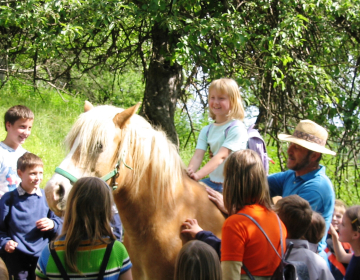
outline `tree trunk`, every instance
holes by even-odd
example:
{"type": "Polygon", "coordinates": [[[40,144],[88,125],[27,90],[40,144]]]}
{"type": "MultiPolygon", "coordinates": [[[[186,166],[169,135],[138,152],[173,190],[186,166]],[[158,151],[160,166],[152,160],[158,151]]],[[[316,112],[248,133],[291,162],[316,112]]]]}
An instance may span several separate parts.
{"type": "Polygon", "coordinates": [[[152,125],[159,126],[165,131],[171,141],[178,146],[178,137],[175,128],[174,121],[174,117],[177,101],[181,90],[182,82],[182,68],[179,64],[175,63],[172,66],[170,59],[171,52],[176,45],[178,38],[167,30],[160,28],[158,24],[155,24],[152,30],[152,43],[153,41],[152,57],[147,71],[145,75],[146,80],[145,91],[141,112],[141,113],[152,125]]]}

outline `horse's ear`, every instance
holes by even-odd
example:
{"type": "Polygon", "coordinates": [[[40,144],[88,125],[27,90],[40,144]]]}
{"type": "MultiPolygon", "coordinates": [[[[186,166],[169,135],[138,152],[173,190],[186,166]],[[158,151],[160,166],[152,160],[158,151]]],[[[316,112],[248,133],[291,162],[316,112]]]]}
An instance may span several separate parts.
{"type": "Polygon", "coordinates": [[[113,120],[115,124],[117,124],[120,128],[124,128],[130,122],[130,118],[135,114],[139,107],[141,103],[142,102],[140,102],[135,105],[136,106],[131,107],[116,115],[113,120]]]}
{"type": "Polygon", "coordinates": [[[94,108],[94,107],[89,101],[85,101],[84,108],[84,112],[86,112],[94,108]]]}

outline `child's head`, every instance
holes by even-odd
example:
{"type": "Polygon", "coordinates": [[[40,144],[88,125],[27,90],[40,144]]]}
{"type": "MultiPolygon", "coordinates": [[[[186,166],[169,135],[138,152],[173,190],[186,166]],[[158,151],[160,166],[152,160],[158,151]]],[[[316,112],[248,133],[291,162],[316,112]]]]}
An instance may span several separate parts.
{"type": "Polygon", "coordinates": [[[96,238],[100,238],[104,236],[112,236],[110,225],[110,221],[113,215],[112,211],[113,199],[110,187],[101,179],[94,177],[83,177],[74,184],[69,194],[66,207],[63,229],[71,234],[81,234],[91,239],[96,238]],[[77,228],[82,229],[77,233],[72,231],[77,228]]]}
{"type": "Polygon", "coordinates": [[[235,213],[247,205],[258,204],[262,205],[269,209],[271,206],[268,183],[265,171],[261,159],[255,151],[247,149],[245,150],[235,152],[228,157],[224,167],[224,182],[223,186],[224,192],[224,204],[230,215],[235,213]]]}
{"type": "Polygon", "coordinates": [[[27,169],[39,166],[43,167],[43,163],[40,157],[32,153],[26,152],[18,159],[17,164],[17,169],[23,172],[27,169]]]}
{"type": "Polygon", "coordinates": [[[26,192],[31,193],[35,189],[39,188],[41,183],[43,179],[43,163],[40,157],[34,154],[27,152],[20,157],[17,162],[17,172],[22,181],[21,186],[26,192]]]}
{"type": "Polygon", "coordinates": [[[7,268],[3,260],[0,257],[0,279],[5,280],[9,280],[9,276],[7,268]]]}
{"type": "MultiPolygon", "coordinates": [[[[208,99],[210,100],[213,93],[216,92],[220,94],[224,94],[228,95],[230,103],[230,109],[228,115],[228,119],[237,119],[241,120],[244,119],[245,111],[243,105],[241,96],[238,85],[233,79],[226,78],[223,78],[212,81],[209,88],[209,92],[208,99]]],[[[215,120],[215,115],[209,107],[210,117],[215,120]]]]}
{"type": "Polygon", "coordinates": [[[34,115],[32,111],[27,107],[22,105],[16,105],[7,110],[7,111],[4,116],[5,131],[6,130],[7,132],[7,123],[9,123],[13,126],[15,122],[20,119],[28,119],[32,120],[34,119],[34,115]]]}
{"type": "Polygon", "coordinates": [[[275,206],[275,210],[287,229],[289,239],[300,239],[305,233],[308,229],[310,225],[312,217],[312,210],[310,204],[304,199],[297,195],[291,195],[281,199],[277,202],[275,206]]]}
{"type": "Polygon", "coordinates": [[[331,222],[334,227],[336,231],[338,231],[344,214],[345,214],[347,207],[345,203],[341,200],[340,199],[336,199],[335,201],[334,214],[333,212],[332,222],[331,222]]]}
{"type": "Polygon", "coordinates": [[[318,213],[314,211],[313,212],[311,221],[310,226],[306,232],[303,237],[303,239],[307,240],[311,243],[312,243],[316,244],[320,242],[325,234],[326,226],[326,224],[324,218],[318,213]]]}
{"type": "Polygon", "coordinates": [[[24,143],[31,133],[31,130],[33,123],[34,116],[31,110],[26,107],[21,105],[18,105],[11,108],[6,112],[4,117],[5,125],[5,129],[7,132],[6,138],[3,142],[8,146],[16,150],[19,146],[24,143]]]}
{"type": "Polygon", "coordinates": [[[219,258],[215,250],[209,245],[202,241],[197,240],[193,240],[188,242],[183,246],[178,255],[175,266],[175,280],[221,280],[222,278],[220,262],[219,258]]]}
{"type": "Polygon", "coordinates": [[[62,231],[62,235],[66,235],[65,240],[65,249],[66,263],[72,271],[78,272],[76,264],[76,251],[82,239],[85,238],[89,239],[91,243],[95,242],[97,240],[101,240],[105,243],[104,237],[110,236],[111,239],[116,239],[111,230],[110,221],[113,215],[112,210],[113,200],[112,193],[109,186],[105,182],[98,178],[94,177],[84,177],[75,182],[68,196],[62,231]]]}
{"type": "Polygon", "coordinates": [[[360,207],[358,204],[357,206],[353,206],[348,208],[345,213],[343,217],[342,222],[339,228],[339,240],[342,242],[346,242],[351,243],[352,247],[356,246],[359,247],[360,245],[360,207]]]}

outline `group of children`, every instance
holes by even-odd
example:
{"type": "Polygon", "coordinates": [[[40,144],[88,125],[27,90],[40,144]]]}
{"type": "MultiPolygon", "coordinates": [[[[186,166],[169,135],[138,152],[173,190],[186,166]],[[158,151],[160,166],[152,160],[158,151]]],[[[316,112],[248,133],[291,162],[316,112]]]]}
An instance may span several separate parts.
{"type": "Polygon", "coordinates": [[[96,178],[82,178],[73,187],[69,195],[67,211],[63,220],[55,215],[48,207],[44,191],[40,187],[43,177],[43,162],[37,155],[28,152],[21,146],[30,134],[34,118],[33,112],[25,106],[17,105],[9,109],[5,114],[4,118],[7,135],[4,141],[0,142],[0,273],[1,279],[54,279],[58,279],[60,270],[54,258],[50,257],[51,248],[47,245],[58,236],[58,240],[53,245],[55,252],[59,255],[60,263],[66,267],[70,267],[70,273],[82,273],[86,272],[89,277],[97,276],[106,252],[109,254],[106,269],[102,273],[106,274],[107,279],[131,280],[131,263],[125,247],[117,240],[110,225],[111,220],[114,224],[112,207],[113,203],[111,190],[106,183],[96,178]],[[96,256],[92,255],[90,267],[88,261],[87,246],[91,249],[96,248],[96,256]],[[78,251],[84,261],[77,260],[78,251]]]}
{"type": "MultiPolygon", "coordinates": [[[[206,242],[221,256],[221,263],[223,279],[239,279],[250,273],[244,271],[245,262],[249,272],[261,279],[265,279],[274,272],[280,260],[269,246],[269,242],[265,239],[259,227],[269,234],[272,243],[277,244],[286,234],[286,230],[278,231],[269,199],[269,188],[259,158],[252,159],[253,151],[247,150],[247,132],[242,121],[244,114],[240,92],[235,81],[231,79],[220,79],[212,82],[209,88],[209,111],[214,123],[203,128],[199,135],[195,153],[190,162],[187,171],[189,176],[195,180],[204,182],[213,189],[224,194],[223,201],[225,209],[220,209],[229,215],[223,226],[222,236],[223,240],[219,240],[210,232],[203,231],[194,219],[189,219],[183,223],[184,228],[182,233],[206,242]],[[200,166],[209,145],[211,158],[201,169],[200,166]],[[255,227],[253,221],[242,214],[247,214],[260,225],[255,227]],[[209,178],[203,179],[207,174],[209,178]]],[[[326,228],[324,218],[319,214],[312,211],[309,203],[300,197],[291,195],[280,200],[276,206],[275,210],[282,221],[280,227],[286,226],[287,232],[287,244],[292,242],[294,247],[290,256],[290,260],[304,261],[307,265],[311,279],[334,279],[337,269],[341,276],[337,279],[355,279],[360,273],[359,253],[360,237],[359,221],[360,217],[359,206],[350,207],[346,212],[344,207],[342,213],[344,217],[339,228],[340,238],[334,227],[330,231],[336,257],[331,258],[331,252],[327,249],[330,261],[337,258],[343,262],[350,263],[346,270],[341,263],[333,261],[330,268],[327,261],[317,254],[318,244],[324,236],[326,228]],[[352,250],[349,254],[349,247],[340,242],[350,242],[352,250]]],[[[212,198],[216,202],[216,195],[212,198]]],[[[190,278],[189,274],[187,279],[200,279],[190,278]]]]}
{"type": "MultiPolygon", "coordinates": [[[[224,210],[229,216],[224,223],[221,240],[209,232],[203,231],[194,218],[184,222],[182,233],[197,239],[186,244],[179,253],[175,269],[175,279],[245,279],[251,275],[259,279],[269,279],[281,262],[280,257],[285,253],[278,244],[294,244],[288,260],[305,262],[311,279],[354,279],[360,272],[360,205],[347,208],[336,203],[333,222],[329,235],[327,253],[329,257],[331,272],[326,261],[317,254],[317,244],[325,234],[325,223],[322,216],[312,211],[308,202],[296,195],[284,197],[273,208],[263,163],[255,152],[247,149],[248,135],[243,120],[245,114],[238,86],[233,79],[220,79],[212,82],[209,89],[209,111],[214,123],[201,130],[195,153],[189,164],[187,171],[190,177],[198,181],[207,176],[202,181],[215,190],[224,193],[224,210]],[[209,144],[212,157],[201,169],[199,168],[209,144]]],[[[44,192],[40,187],[43,174],[43,164],[40,158],[28,152],[21,146],[30,134],[34,116],[27,107],[18,105],[11,108],[5,113],[5,128],[8,136],[0,144],[0,218],[0,253],[12,278],[19,279],[49,279],[62,277],[66,274],[75,275],[84,272],[92,276],[107,272],[107,279],[131,279],[131,263],[123,245],[116,241],[109,225],[111,217],[111,207],[93,207],[97,199],[99,205],[113,205],[110,188],[97,178],[82,178],[75,183],[69,195],[64,221],[54,215],[47,204],[44,192]],[[99,248],[96,258],[91,258],[91,270],[80,261],[86,258],[88,250],[94,247],[99,248]],[[101,270],[103,258],[112,267],[111,272],[101,270]],[[47,244],[60,234],[54,243],[47,244]],[[81,248],[82,253],[74,248],[81,248]]]]}

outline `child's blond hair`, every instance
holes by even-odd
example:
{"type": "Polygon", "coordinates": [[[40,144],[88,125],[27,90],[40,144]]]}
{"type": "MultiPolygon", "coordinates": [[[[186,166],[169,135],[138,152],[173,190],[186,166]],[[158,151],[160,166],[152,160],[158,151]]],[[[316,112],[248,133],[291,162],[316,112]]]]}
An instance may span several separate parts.
{"type": "Polygon", "coordinates": [[[347,206],[342,200],[338,199],[336,199],[335,202],[334,208],[336,208],[340,211],[342,211],[342,215],[344,215],[345,211],[346,213],[347,206]]]}
{"type": "MultiPolygon", "coordinates": [[[[212,90],[215,90],[223,94],[227,94],[229,96],[230,104],[230,113],[226,116],[230,119],[236,119],[243,120],[245,115],[245,111],[243,105],[241,96],[238,85],[233,79],[227,78],[223,78],[212,81],[209,88],[209,92],[208,99],[210,99],[212,90]]],[[[210,117],[215,120],[215,114],[209,109],[210,117]]]]}

